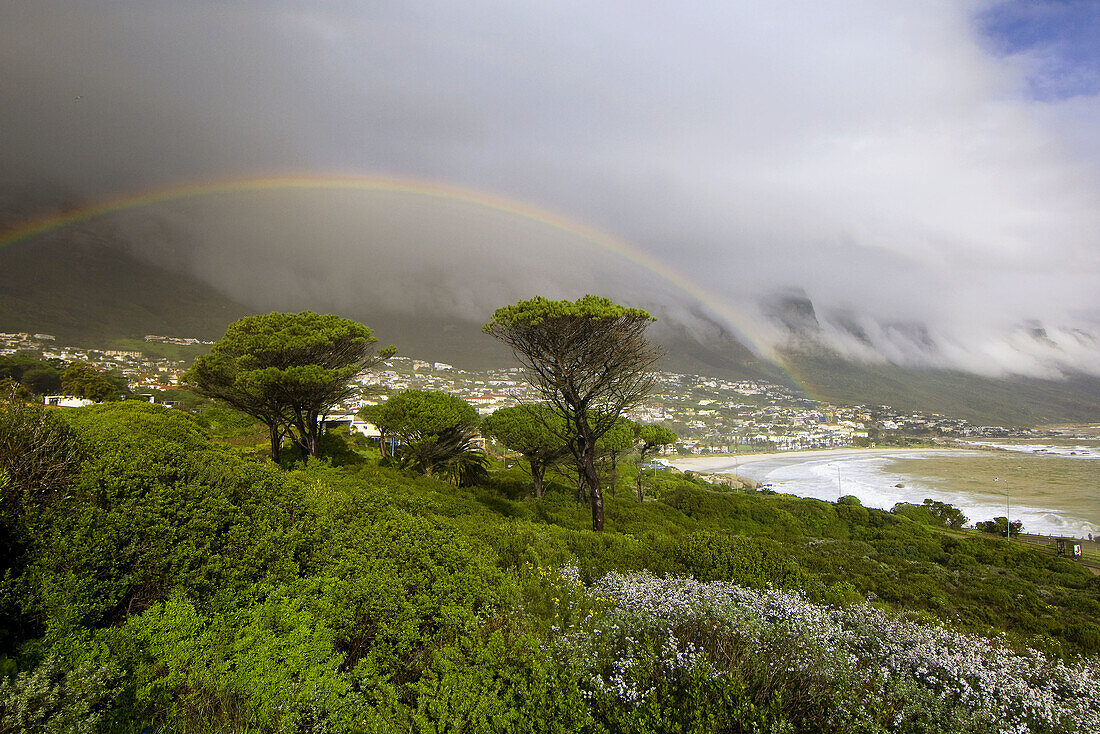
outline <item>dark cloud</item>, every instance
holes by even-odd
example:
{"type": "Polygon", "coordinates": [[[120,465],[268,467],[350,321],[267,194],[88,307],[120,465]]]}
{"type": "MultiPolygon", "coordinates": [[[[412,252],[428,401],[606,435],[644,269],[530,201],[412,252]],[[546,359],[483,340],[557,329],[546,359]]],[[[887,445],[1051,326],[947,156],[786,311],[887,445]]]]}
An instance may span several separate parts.
{"type": "MultiPolygon", "coordinates": [[[[0,9],[0,172],[8,189],[49,183],[92,199],[183,182],[283,172],[381,172],[497,192],[590,224],[630,241],[745,314],[779,288],[799,286],[820,309],[825,334],[842,348],[865,357],[1046,374],[1062,365],[1097,369],[1096,348],[1075,341],[1075,329],[1095,330],[1095,293],[1100,292],[1100,134],[1100,98],[1087,86],[1037,100],[1032,87],[1037,49],[1067,48],[1068,31],[1047,32],[1042,44],[997,42],[1026,35],[991,24],[1003,3],[910,2],[612,3],[455,3],[140,2],[90,3],[16,0],[0,9]],[[923,353],[892,323],[922,323],[939,348],[923,353]],[[1046,325],[1048,340],[1020,342],[1020,326],[1032,319],[1046,325]],[[860,321],[862,341],[837,324],[860,321]]],[[[146,246],[154,253],[274,308],[283,292],[352,299],[362,283],[413,311],[448,308],[472,311],[533,291],[568,294],[577,288],[681,297],[645,272],[557,234],[459,208],[302,194],[264,203],[196,203],[158,212],[180,232],[178,242],[146,246]],[[284,288],[256,289],[256,262],[284,288]]],[[[1061,66],[1043,65],[1047,75],[1072,75],[1074,56],[1061,54],[1061,66]]]]}

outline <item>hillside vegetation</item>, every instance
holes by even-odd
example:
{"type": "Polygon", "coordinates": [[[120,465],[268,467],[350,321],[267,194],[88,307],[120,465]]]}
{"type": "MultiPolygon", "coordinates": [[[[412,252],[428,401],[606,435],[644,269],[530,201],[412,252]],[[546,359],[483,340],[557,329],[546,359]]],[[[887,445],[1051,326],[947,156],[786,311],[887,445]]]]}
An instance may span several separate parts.
{"type": "Polygon", "coordinates": [[[805,380],[804,385],[816,398],[837,404],[889,405],[895,409],[935,412],[980,424],[1012,426],[1032,426],[1062,422],[1087,423],[1100,421],[1100,378],[1092,375],[1080,374],[1057,380],[1015,376],[1003,379],[982,376],[956,370],[902,368],[894,365],[860,363],[829,356],[800,354],[786,357],[805,380]]]}
{"type": "Polygon", "coordinates": [[[323,460],[280,467],[262,458],[265,436],[250,420],[221,407],[197,415],[127,402],[37,415],[35,408],[6,409],[0,438],[20,426],[45,426],[78,451],[81,462],[46,491],[33,492],[13,462],[3,465],[5,570],[0,592],[0,731],[207,732],[410,732],[1077,731],[1095,730],[1100,689],[1100,580],[1070,561],[998,539],[956,537],[881,510],[778,495],[719,491],[690,476],[661,473],[647,480],[648,501],[637,503],[629,462],[620,463],[617,490],[606,498],[606,530],[595,533],[573,487],[549,480],[545,496],[536,499],[522,470],[496,468],[479,485],[464,487],[390,468],[363,439],[327,435],[323,460]]]}

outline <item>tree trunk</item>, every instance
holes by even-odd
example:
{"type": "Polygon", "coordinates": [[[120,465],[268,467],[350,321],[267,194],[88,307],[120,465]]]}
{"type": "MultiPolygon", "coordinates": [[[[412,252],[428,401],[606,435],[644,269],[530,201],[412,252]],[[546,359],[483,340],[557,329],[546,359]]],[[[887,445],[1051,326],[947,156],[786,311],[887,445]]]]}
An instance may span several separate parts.
{"type": "Polygon", "coordinates": [[[580,471],[585,484],[587,484],[592,512],[592,523],[594,531],[602,531],[604,524],[603,498],[599,475],[595,465],[596,440],[591,431],[586,419],[582,417],[577,421],[580,435],[580,471]]]}
{"type": "Polygon", "coordinates": [[[604,524],[604,518],[603,499],[599,476],[594,463],[592,451],[585,451],[583,470],[585,479],[589,489],[589,495],[592,512],[592,525],[594,531],[602,531],[604,524]]]}
{"type": "Polygon", "coordinates": [[[305,442],[309,458],[319,456],[320,448],[320,416],[312,411],[305,415],[305,442]]]}
{"type": "Polygon", "coordinates": [[[308,459],[311,455],[308,432],[304,415],[299,407],[295,406],[293,420],[288,428],[287,433],[290,438],[291,442],[299,451],[303,464],[307,463],[308,459]]]}
{"type": "Polygon", "coordinates": [[[273,423],[269,423],[270,453],[271,458],[274,463],[278,464],[280,459],[281,440],[282,436],[277,424],[273,423]]]}
{"type": "Polygon", "coordinates": [[[587,485],[592,514],[592,526],[594,531],[602,531],[604,524],[604,515],[603,498],[599,475],[595,466],[596,440],[587,419],[587,405],[580,401],[570,401],[574,409],[572,420],[576,433],[576,443],[574,455],[578,462],[578,472],[580,476],[579,487],[587,485]]]}
{"type": "Polygon", "coordinates": [[[544,484],[545,464],[536,460],[530,460],[531,475],[533,480],[535,495],[538,499],[544,496],[544,484]]]}
{"type": "Polygon", "coordinates": [[[639,453],[639,457],[637,477],[637,499],[639,503],[643,502],[643,477],[644,471],[643,466],[645,462],[646,448],[643,446],[639,453]]]}
{"type": "Polygon", "coordinates": [[[611,497],[615,497],[618,479],[617,461],[618,453],[613,451],[611,455],[611,466],[609,492],[611,497]]]}

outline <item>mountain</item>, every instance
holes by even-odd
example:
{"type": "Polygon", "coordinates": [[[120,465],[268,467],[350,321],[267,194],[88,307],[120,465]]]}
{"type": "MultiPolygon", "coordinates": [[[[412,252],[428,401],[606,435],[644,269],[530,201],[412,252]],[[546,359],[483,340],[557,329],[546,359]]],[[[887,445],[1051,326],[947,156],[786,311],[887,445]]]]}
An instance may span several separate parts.
{"type": "MultiPolygon", "coordinates": [[[[790,290],[776,294],[764,304],[764,313],[781,335],[779,351],[792,374],[799,376],[799,386],[815,398],[838,404],[889,405],[898,409],[936,412],[986,424],[1021,425],[1100,421],[1100,377],[1060,365],[1061,379],[1046,379],[1026,376],[988,377],[944,366],[940,347],[925,325],[918,322],[878,322],[843,312],[820,314],[806,294],[790,290]],[[883,353],[904,356],[905,365],[883,360],[883,353]]],[[[1033,322],[1020,326],[1018,348],[1036,347],[1048,358],[1057,359],[1061,347],[1042,325],[1033,322]]],[[[1076,329],[1069,340],[1091,347],[1095,337],[1076,329]]]]}
{"type": "MultiPolygon", "coordinates": [[[[952,415],[980,423],[1019,425],[1059,422],[1100,422],[1100,379],[1083,373],[1068,373],[1065,379],[1012,378],[998,379],[945,368],[915,368],[843,356],[829,345],[826,331],[842,329],[856,342],[873,346],[860,323],[832,315],[826,321],[806,296],[790,292],[772,301],[770,318],[789,335],[782,350],[787,369],[760,358],[701,311],[691,312],[691,326],[657,309],[651,336],[667,353],[660,366],[668,370],[733,379],[764,379],[805,388],[812,397],[839,404],[880,404],[952,415]]],[[[149,263],[113,246],[110,238],[91,230],[70,230],[65,237],[42,237],[0,248],[0,330],[54,333],[62,343],[96,346],[153,333],[219,339],[230,322],[256,311],[194,278],[149,263]]],[[[373,327],[382,344],[396,343],[400,353],[476,369],[514,364],[512,353],[479,330],[483,322],[440,313],[412,314],[366,306],[341,313],[373,327]]],[[[936,346],[919,324],[894,324],[879,332],[933,354],[936,346]]],[[[1042,326],[1030,325],[1030,339],[1050,340],[1042,326]]],[[[324,305],[305,303],[298,307],[319,310],[324,305]]]]}
{"type": "Polygon", "coordinates": [[[227,324],[254,311],[194,279],[169,272],[116,249],[97,238],[78,234],[64,239],[40,239],[30,243],[19,243],[0,249],[0,331],[46,332],[55,335],[60,342],[79,346],[103,346],[118,338],[140,338],[149,333],[215,339],[223,335],[227,324]]]}
{"type": "Polygon", "coordinates": [[[785,356],[787,362],[802,379],[800,386],[813,397],[836,404],[888,405],[898,409],[939,413],[981,424],[1028,426],[1061,423],[1100,423],[1100,378],[1082,373],[1068,375],[1063,379],[1043,379],[1028,377],[992,378],[956,370],[907,368],[894,365],[859,362],[824,353],[818,354],[792,353],[785,356]]]}

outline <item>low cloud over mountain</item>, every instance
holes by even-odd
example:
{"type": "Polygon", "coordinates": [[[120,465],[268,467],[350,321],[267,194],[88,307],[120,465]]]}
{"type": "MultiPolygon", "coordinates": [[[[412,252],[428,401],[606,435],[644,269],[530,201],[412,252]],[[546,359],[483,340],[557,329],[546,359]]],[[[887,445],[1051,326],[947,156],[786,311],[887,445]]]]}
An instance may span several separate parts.
{"type": "Polygon", "coordinates": [[[257,307],[383,305],[406,315],[448,313],[477,321],[498,304],[536,293],[564,297],[595,291],[656,308],[703,335],[719,324],[763,354],[788,343],[790,329],[769,315],[774,292],[796,287],[812,302],[819,332],[812,340],[857,359],[958,367],[987,374],[1053,375],[1076,369],[1096,372],[1100,273],[1100,61],[1097,4],[1010,0],[943,1],[642,4],[629,3],[393,2],[307,4],[278,2],[82,3],[65,0],[12,0],[0,8],[0,190],[11,193],[55,184],[83,201],[108,201],[222,180],[276,176],[385,175],[501,197],[601,230],[637,249],[624,259],[591,242],[451,200],[327,190],[242,194],[169,202],[105,219],[140,257],[201,279],[257,307]]]}

